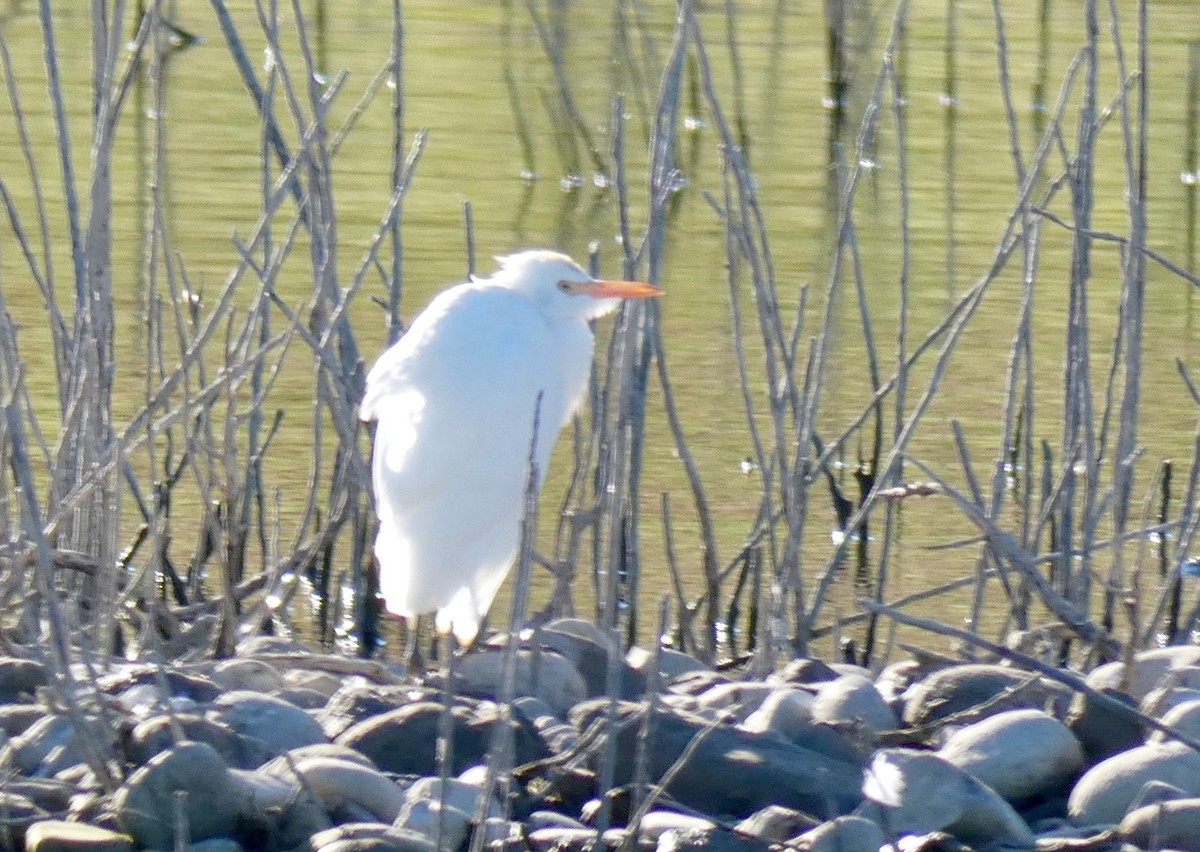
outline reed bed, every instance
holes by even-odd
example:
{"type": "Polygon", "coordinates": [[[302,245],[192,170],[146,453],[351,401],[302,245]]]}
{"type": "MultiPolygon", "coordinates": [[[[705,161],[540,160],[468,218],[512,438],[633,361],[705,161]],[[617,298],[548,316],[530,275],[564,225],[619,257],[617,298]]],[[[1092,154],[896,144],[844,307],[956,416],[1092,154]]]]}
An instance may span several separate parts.
{"type": "MultiPolygon", "coordinates": [[[[997,88],[1010,141],[1012,203],[985,272],[950,300],[939,323],[921,333],[909,321],[914,296],[905,54],[910,2],[890,4],[877,49],[854,52],[855,4],[828,3],[828,159],[833,217],[827,279],[808,288],[781,282],[774,260],[775,233],[760,201],[744,100],[738,7],[729,1],[719,17],[681,2],[669,44],[662,43],[639,2],[613,4],[615,44],[623,68],[605,115],[588,114],[562,50],[571,6],[528,2],[502,7],[499,36],[529,27],[555,85],[532,104],[510,68],[504,73],[527,175],[555,167],[569,183],[589,172],[617,204],[623,273],[659,281],[669,263],[678,195],[700,191],[723,238],[730,325],[758,505],[738,541],[724,540],[676,398],[674,356],[658,304],[625,307],[608,333],[587,405],[574,428],[573,468],[563,504],[540,509],[541,524],[554,527],[553,553],[535,554],[532,511],[517,575],[523,588],[539,560],[552,568],[556,587],[542,616],[575,611],[580,584],[590,584],[595,618],[619,648],[653,632],[687,652],[764,673],[820,638],[862,625],[852,655],[867,665],[887,660],[907,604],[949,594],[970,599],[967,629],[952,631],[967,654],[1014,630],[1046,629],[1054,662],[1092,663],[1161,642],[1188,642],[1200,617],[1200,598],[1186,600],[1183,580],[1195,549],[1200,452],[1185,461],[1146,458],[1142,438],[1146,267],[1195,287],[1195,180],[1188,188],[1187,257],[1169,258],[1151,247],[1146,209],[1150,96],[1146,2],[1131,10],[1084,0],[1074,58],[1057,81],[1040,50],[1031,147],[1009,70],[1005,3],[993,2],[997,88]],[[1006,273],[1022,280],[991,454],[978,458],[957,419],[943,427],[959,465],[937,469],[911,450],[942,390],[947,371],[991,290],[1006,273]],[[971,522],[978,535],[946,545],[976,567],[969,576],[896,600],[890,576],[904,501],[934,495],[971,522]],[[861,252],[858,213],[880,159],[889,161],[901,241],[889,279],[899,311],[878,333],[861,252]],[[830,417],[826,404],[838,313],[856,315],[867,386],[851,417],[830,417]],[[1050,229],[1070,234],[1068,315],[1062,341],[1035,340],[1032,321],[1039,292],[1064,285],[1044,274],[1043,236],[1050,229]],[[663,414],[688,490],[652,499],[662,510],[647,518],[642,479],[647,447],[648,397],[663,414]],[[1123,154],[1126,226],[1119,234],[1094,227],[1096,147],[1100,134],[1117,134],[1123,154]],[[1094,255],[1103,245],[1120,251],[1119,309],[1112,329],[1099,329],[1090,308],[1094,255]],[[710,127],[721,153],[718,179],[694,186],[684,122],[699,119],[710,127]],[[1061,410],[1035,409],[1034,353],[1061,346],[1061,410]],[[642,530],[661,524],[672,585],[664,597],[644,587],[642,530]],[[830,589],[852,565],[865,577],[859,611],[830,615],[830,589]],[[814,512],[836,515],[841,536],[828,558],[813,559],[814,512]],[[542,114],[554,124],[554,166],[532,127],[542,114]],[[631,154],[645,130],[646,171],[630,175],[631,154]],[[683,513],[695,520],[696,540],[684,540],[672,522],[683,513]],[[858,448],[852,482],[835,469],[858,448]]],[[[201,294],[176,250],[165,186],[164,118],[149,119],[144,222],[145,363],[115,364],[112,162],[117,127],[140,104],[159,117],[172,55],[182,41],[154,2],[139,16],[124,3],[91,2],[93,123],[86,146],[72,145],[50,0],[40,0],[47,91],[19,91],[2,30],[0,52],[13,127],[33,188],[35,216],[22,215],[2,174],[0,191],[12,244],[46,305],[53,357],[33,360],[4,303],[14,279],[0,281],[0,517],[0,638],[9,650],[44,657],[67,679],[72,661],[98,666],[124,656],[230,655],[244,636],[290,627],[305,590],[316,592],[315,638],[328,647],[345,623],[360,655],[374,654],[379,640],[367,434],[355,416],[367,360],[350,307],[376,300],[392,341],[404,331],[405,200],[430,140],[406,126],[403,5],[394,1],[389,58],[356,96],[342,74],[327,75],[303,4],[256,0],[254,33],[243,32],[223,0],[210,0],[222,36],[260,118],[261,203],[220,288],[201,294]],[[356,267],[339,266],[339,216],[332,187],[341,148],[365,108],[391,97],[390,197],[356,267]],[[304,506],[293,529],[280,527],[276,493],[263,474],[282,416],[272,392],[284,370],[311,371],[311,438],[304,506]],[[34,147],[24,121],[31,98],[46,98],[60,144],[53,169],[34,147]],[[302,258],[312,287],[300,302],[280,295],[279,270],[302,258]],[[56,396],[51,407],[30,390],[30,364],[53,364],[56,396]],[[113,386],[141,371],[141,407],[119,416],[113,386]],[[251,63],[249,41],[268,46],[265,69],[251,63]],[[355,98],[358,104],[335,124],[331,104],[355,98]],[[181,561],[180,536],[196,541],[181,561]]],[[[948,283],[964,268],[955,243],[956,3],[947,3],[944,46],[948,283]]],[[[475,269],[474,216],[465,206],[464,269],[475,269]]],[[[1192,49],[1187,117],[1195,131],[1197,50],[1192,49]]],[[[1186,364],[1179,362],[1181,401],[1200,403],[1186,364]]],[[[522,592],[511,610],[517,623],[531,616],[522,592]]],[[[1041,35],[1048,40],[1051,0],[1041,2],[1041,35]]]]}

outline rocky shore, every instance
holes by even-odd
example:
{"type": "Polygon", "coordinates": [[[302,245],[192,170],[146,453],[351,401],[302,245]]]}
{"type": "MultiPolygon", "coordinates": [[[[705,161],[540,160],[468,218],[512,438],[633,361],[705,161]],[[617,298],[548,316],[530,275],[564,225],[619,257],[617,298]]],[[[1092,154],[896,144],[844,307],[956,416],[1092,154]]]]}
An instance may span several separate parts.
{"type": "Polygon", "coordinates": [[[0,725],[5,784],[0,792],[0,848],[36,850],[404,850],[747,850],[792,849],[846,852],[904,849],[1200,849],[1200,646],[1158,649],[1091,671],[1082,691],[1008,664],[898,662],[879,672],[802,658],[759,682],[719,673],[680,653],[634,651],[610,667],[602,636],[589,624],[575,620],[552,623],[518,654],[512,706],[499,703],[504,651],[486,646],[457,660],[453,691],[433,676],[419,683],[382,665],[312,653],[280,639],[253,639],[231,660],[171,667],[140,664],[62,684],[36,661],[0,658],[0,725]],[[449,733],[449,771],[439,772],[438,735],[449,733]],[[515,767],[507,782],[487,767],[492,766],[515,767]]]}

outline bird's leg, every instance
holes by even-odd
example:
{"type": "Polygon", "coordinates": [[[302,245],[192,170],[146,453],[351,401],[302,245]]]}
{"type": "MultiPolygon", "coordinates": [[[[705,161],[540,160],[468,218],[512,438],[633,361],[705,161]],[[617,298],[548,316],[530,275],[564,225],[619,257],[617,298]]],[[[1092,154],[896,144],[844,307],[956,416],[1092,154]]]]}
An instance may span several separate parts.
{"type": "MultiPolygon", "coordinates": [[[[453,744],[454,734],[454,725],[452,713],[454,692],[455,658],[453,636],[448,632],[444,635],[445,649],[445,663],[443,668],[442,701],[436,748],[436,756],[440,782],[437,830],[435,837],[438,848],[442,848],[441,841],[444,829],[444,817],[446,809],[446,797],[450,778],[453,774],[454,754],[453,744]]],[[[435,633],[434,642],[435,647],[443,638],[442,634],[435,633]]]]}
{"type": "Polygon", "coordinates": [[[407,674],[416,677],[424,674],[426,667],[424,657],[420,648],[420,616],[411,616],[404,619],[405,629],[405,647],[402,660],[407,674]]]}

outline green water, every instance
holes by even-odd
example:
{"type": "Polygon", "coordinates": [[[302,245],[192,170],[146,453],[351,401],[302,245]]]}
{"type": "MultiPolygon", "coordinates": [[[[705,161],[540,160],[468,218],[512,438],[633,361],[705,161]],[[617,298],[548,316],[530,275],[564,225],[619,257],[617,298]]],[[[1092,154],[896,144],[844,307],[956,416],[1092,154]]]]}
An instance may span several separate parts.
{"type": "MultiPolygon", "coordinates": [[[[546,112],[557,84],[523,3],[409,2],[404,10],[404,123],[407,137],[425,127],[429,138],[404,205],[404,314],[411,317],[434,291],[467,271],[463,204],[471,203],[479,272],[490,269],[490,256],[525,246],[555,246],[582,257],[595,240],[606,272],[619,271],[615,194],[596,188],[589,156],[546,112]],[[523,154],[504,74],[510,72],[532,143],[532,163],[523,154]],[[578,166],[577,188],[563,183],[578,166]]],[[[947,4],[942,0],[913,0],[901,49],[911,242],[909,350],[988,267],[1017,193],[997,69],[995,19],[990,1],[956,3],[953,61],[947,59],[947,4]]],[[[738,75],[733,74],[724,4],[702,4],[701,21],[725,111],[739,118],[757,185],[786,316],[809,284],[808,328],[816,328],[824,301],[833,235],[825,2],[733,3],[738,75]]],[[[754,522],[761,483],[738,466],[751,452],[734,363],[722,227],[701,191],[721,196],[720,156],[711,116],[698,96],[688,107],[678,158],[686,181],[669,226],[664,273],[663,328],[681,416],[717,520],[720,561],[730,560],[754,522]]],[[[230,235],[248,235],[261,204],[260,124],[207,2],[167,3],[173,22],[202,40],[169,59],[165,131],[170,233],[193,288],[213,297],[237,261],[230,235]]],[[[551,4],[573,95],[599,150],[608,151],[614,92],[626,93],[626,143],[635,234],[645,219],[645,147],[661,64],[671,43],[674,3],[551,4]]],[[[962,421],[981,477],[990,477],[1000,432],[997,420],[1020,292],[1019,260],[996,280],[963,339],[910,451],[959,485],[964,479],[948,430],[951,418],[962,421]]],[[[1149,245],[1187,267],[1186,174],[1196,170],[1184,160],[1188,42],[1200,37],[1200,19],[1192,0],[1150,2],[1149,245]]],[[[1175,358],[1195,366],[1190,286],[1151,263],[1148,267],[1141,440],[1146,453],[1134,491],[1139,501],[1160,458],[1188,461],[1197,412],[1176,373],[1175,358]]],[[[887,99],[856,203],[855,217],[882,376],[895,370],[901,242],[894,114],[887,99]]],[[[143,197],[138,157],[151,126],[127,113],[121,124],[113,221],[118,304],[118,410],[129,417],[144,395],[145,369],[139,239],[143,197]]],[[[356,269],[390,195],[392,92],[387,88],[364,111],[335,161],[339,269],[344,277],[356,269]]],[[[686,486],[654,387],[651,392],[643,484],[643,568],[654,596],[667,588],[658,518],[661,492],[671,494],[677,552],[693,593],[700,589],[698,537],[686,486]]],[[[360,1],[332,4],[318,24],[315,3],[304,4],[326,77],[348,71],[331,123],[348,114],[391,50],[391,4],[360,1]]],[[[1059,442],[1070,235],[1049,222],[1043,232],[1035,309],[1037,410],[1032,434],[1059,442]]],[[[11,3],[4,27],[51,212],[61,292],[70,291],[54,139],[35,6],[11,3]]],[[[971,573],[977,549],[928,552],[925,546],[969,538],[977,530],[943,497],[906,501],[888,598],[971,573]]],[[[266,468],[270,489],[279,489],[280,540],[290,542],[306,481],[312,386],[311,360],[298,349],[287,360],[268,409],[286,412],[266,468]]],[[[0,238],[0,287],[19,326],[27,376],[48,432],[58,422],[44,308],[6,228],[0,238]]],[[[818,427],[827,438],[837,435],[871,397],[852,280],[839,284],[838,322],[818,427]]],[[[851,90],[845,151],[848,158],[891,24],[892,4],[846,3],[851,90]]],[[[1038,2],[1004,2],[1009,67],[1025,162],[1036,146],[1033,94],[1038,72],[1038,2]]],[[[88,144],[89,20],[83,4],[58,4],[55,18],[76,158],[83,164],[88,144]]],[[[1102,395],[1115,323],[1121,271],[1115,246],[1098,241],[1092,257],[1093,382],[1102,395]]],[[[1112,120],[1098,140],[1094,230],[1128,233],[1120,127],[1112,120]]],[[[1081,3],[1053,0],[1045,75],[1050,104],[1082,39],[1081,3]]],[[[0,112],[0,172],[28,228],[34,224],[28,179],[7,103],[0,112]]],[[[360,346],[368,360],[385,345],[383,313],[368,297],[385,297],[379,276],[369,276],[351,311],[360,346]]],[[[803,567],[816,574],[830,556],[833,513],[817,488],[803,567]]],[[[299,306],[312,290],[304,251],[297,251],[281,276],[280,291],[299,306]]],[[[250,4],[229,3],[260,76],[263,40],[250,4]]],[[[1115,96],[1114,47],[1102,12],[1099,101],[1115,96]]],[[[541,526],[548,537],[570,450],[563,442],[551,478],[541,526]]],[[[1136,58],[1132,4],[1120,4],[1129,67],[1136,58]]],[[[924,610],[952,621],[966,611],[965,599],[928,604],[924,610]]],[[[826,616],[853,613],[856,590],[845,582],[826,616]]],[[[1074,149],[1077,88],[1063,122],[1066,147],[1074,149]]],[[[929,358],[910,377],[909,408],[924,389],[929,358]]],[[[869,435],[848,446],[848,461],[869,448],[869,435]]],[[[763,370],[751,364],[761,411],[763,370]]],[[[185,560],[194,539],[181,535],[175,546],[185,560]]],[[[1063,170],[1062,156],[1051,154],[1047,174],[1063,170]]],[[[1065,192],[1053,209],[1069,215],[1065,192]]],[[[894,429],[890,396],[885,434],[894,429]]]]}

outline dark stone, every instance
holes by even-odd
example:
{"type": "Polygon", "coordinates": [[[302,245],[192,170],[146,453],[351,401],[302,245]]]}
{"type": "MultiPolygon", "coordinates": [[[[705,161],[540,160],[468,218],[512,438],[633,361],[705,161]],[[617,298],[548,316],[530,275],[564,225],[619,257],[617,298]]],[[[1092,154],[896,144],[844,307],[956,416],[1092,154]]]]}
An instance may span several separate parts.
{"type": "Polygon", "coordinates": [[[821,660],[813,658],[799,658],[789,661],[780,671],[778,676],[783,682],[797,685],[822,683],[836,680],[839,675],[837,671],[821,660]]]}
{"type": "MultiPolygon", "coordinates": [[[[1126,712],[1105,702],[1101,702],[1084,693],[1077,693],[1073,700],[1065,721],[1067,725],[1083,747],[1086,764],[1093,765],[1109,757],[1142,744],[1145,738],[1146,730],[1142,721],[1132,712],[1126,712]]],[[[1137,703],[1134,698],[1116,689],[1104,688],[1099,691],[1125,706],[1136,709],[1137,703]]]]}
{"type": "MultiPolygon", "coordinates": [[[[214,748],[230,766],[250,770],[260,765],[271,756],[259,742],[241,738],[226,726],[215,721],[190,713],[177,713],[173,718],[187,739],[206,743],[214,748]]],[[[130,761],[140,766],[149,761],[153,756],[174,746],[177,741],[172,725],[172,718],[166,716],[156,716],[139,723],[132,732],[127,749],[130,761]]]]}
{"type": "Polygon", "coordinates": [[[160,849],[173,849],[176,823],[176,794],[181,791],[187,793],[184,803],[191,840],[231,835],[238,823],[242,803],[224,760],[212,747],[204,743],[185,741],[151,759],[149,763],[132,774],[114,796],[113,805],[121,828],[143,846],[160,849]]]}
{"type": "MultiPolygon", "coordinates": [[[[661,778],[691,744],[690,756],[675,772],[665,789],[674,800],[711,816],[743,818],[768,805],[778,804],[828,818],[848,812],[860,802],[863,762],[828,755],[793,743],[771,732],[756,734],[722,724],[714,726],[696,715],[660,709],[655,713],[649,734],[648,775],[652,778],[661,778]],[[691,743],[695,736],[703,736],[699,742],[691,743]]],[[[618,714],[614,784],[628,784],[632,779],[646,712],[643,706],[623,703],[618,714]]],[[[605,724],[607,700],[595,700],[576,706],[571,719],[584,731],[592,724],[605,724]]],[[[587,750],[590,765],[597,772],[605,752],[608,733],[602,733],[587,750]]]]}
{"type": "MultiPolygon", "coordinates": [[[[570,659],[584,680],[589,698],[607,694],[608,660],[608,649],[592,637],[573,632],[546,627],[536,633],[542,645],[570,659]]],[[[619,663],[618,696],[630,700],[638,699],[646,692],[647,680],[646,673],[634,668],[623,659],[619,663]]]]}
{"type": "Polygon", "coordinates": [[[38,688],[48,683],[49,678],[44,665],[39,662],[13,657],[1,657],[0,662],[0,705],[32,700],[38,688]]]}
{"type": "Polygon", "coordinates": [[[687,672],[672,679],[667,684],[669,691],[686,695],[697,696],[715,686],[733,682],[731,678],[718,672],[707,670],[695,670],[687,672]]]}
{"type": "Polygon", "coordinates": [[[330,740],[335,740],[356,724],[418,701],[439,700],[435,691],[418,687],[381,686],[355,681],[340,689],[330,697],[316,718],[330,740]]]}
{"type": "Polygon", "coordinates": [[[34,723],[48,714],[47,708],[39,704],[19,704],[15,703],[0,706],[0,729],[6,736],[11,737],[22,734],[34,723]]]}
{"type": "MultiPolygon", "coordinates": [[[[905,702],[903,721],[912,726],[928,724],[989,702],[1005,691],[1013,689],[1029,680],[1028,672],[992,664],[962,664],[937,671],[909,689],[905,702]]],[[[1025,686],[997,705],[989,707],[989,715],[1006,710],[1025,708],[1044,709],[1054,702],[1062,703],[1064,711],[1071,692],[1065,687],[1045,679],[1039,679],[1025,686]]]]}
{"type": "MultiPolygon", "coordinates": [[[[336,739],[337,743],[354,749],[371,759],[380,770],[391,773],[437,774],[436,749],[442,705],[438,702],[422,701],[395,709],[356,724],[336,739]]],[[[452,775],[482,761],[490,748],[493,726],[500,721],[495,706],[473,707],[461,703],[451,708],[452,726],[452,775]]],[[[517,765],[545,758],[551,753],[531,725],[517,714],[514,718],[514,758],[517,765]]]]}
{"type": "Polygon", "coordinates": [[[142,665],[102,677],[96,682],[99,691],[112,695],[117,695],[135,686],[147,685],[160,686],[165,683],[170,697],[184,697],[201,704],[209,703],[217,699],[222,693],[222,689],[213,681],[199,675],[148,665],[142,665]]]}
{"type": "Polygon", "coordinates": [[[233,691],[219,697],[208,714],[209,718],[227,726],[239,736],[261,743],[269,755],[273,756],[298,747],[327,741],[324,732],[318,722],[305,711],[280,698],[249,691],[233,691]]]}

